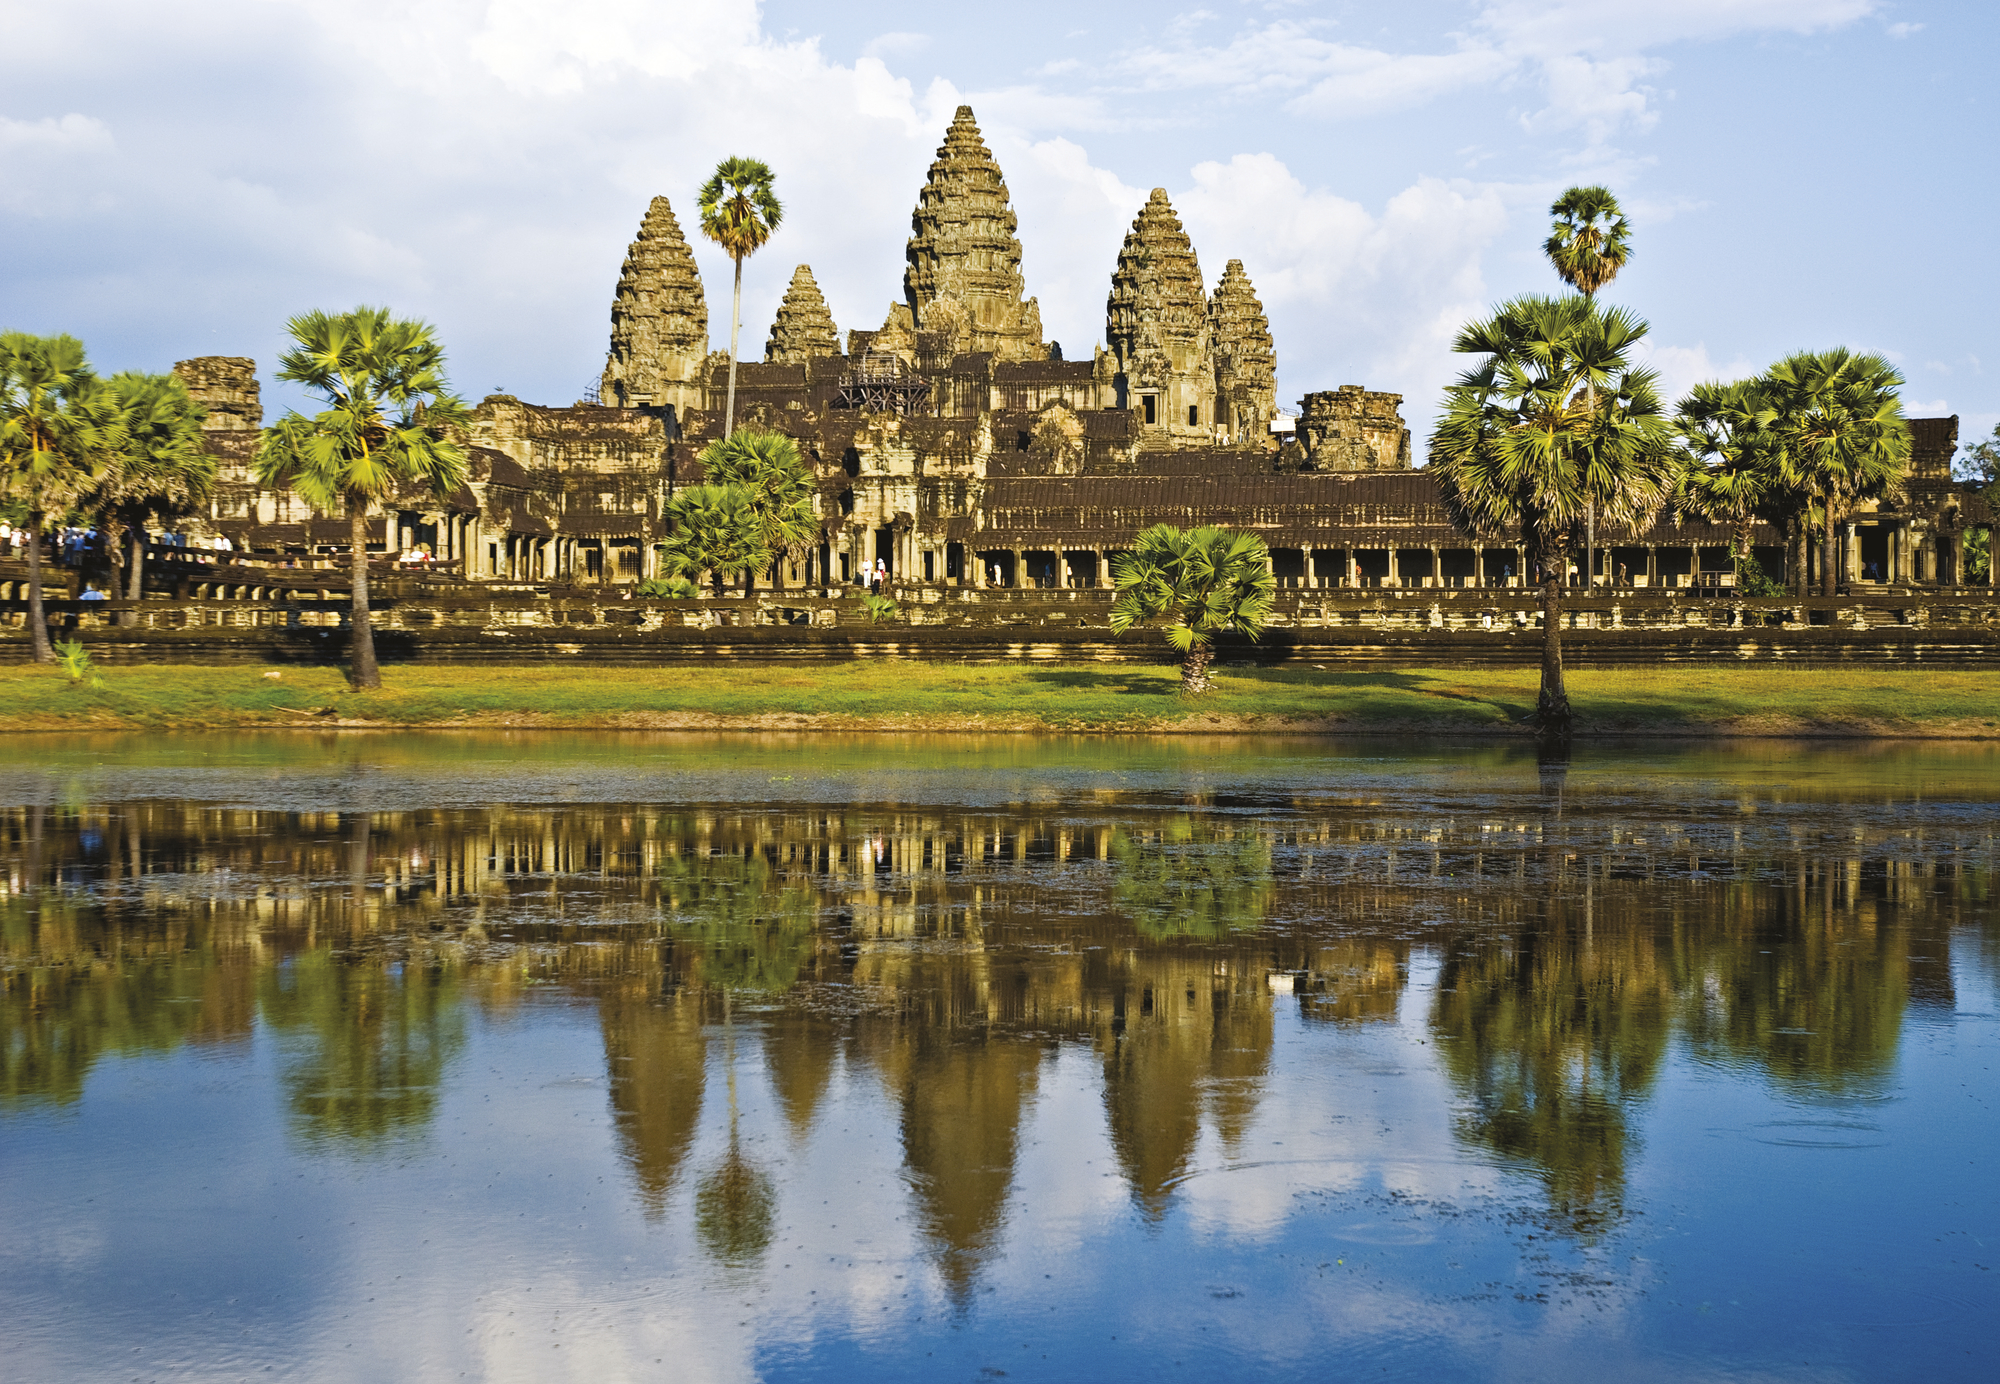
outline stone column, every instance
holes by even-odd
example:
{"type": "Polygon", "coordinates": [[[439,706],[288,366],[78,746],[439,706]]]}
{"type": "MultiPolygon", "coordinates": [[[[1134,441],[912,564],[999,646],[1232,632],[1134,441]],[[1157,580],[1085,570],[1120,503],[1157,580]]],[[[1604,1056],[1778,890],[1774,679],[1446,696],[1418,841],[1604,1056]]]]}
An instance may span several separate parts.
{"type": "Polygon", "coordinates": [[[1393,586],[1400,584],[1400,574],[1397,561],[1397,549],[1392,545],[1388,549],[1388,566],[1386,584],[1393,586]]]}
{"type": "MultiPolygon", "coordinates": [[[[1847,583],[1858,581],[1860,573],[1860,559],[1856,525],[1850,521],[1844,525],[1842,533],[1843,550],[1840,554],[1841,570],[1847,583]]],[[[1886,579],[1893,579],[1896,572],[1894,531],[1886,555],[1889,570],[1881,574],[1886,579]]]]}
{"type": "Polygon", "coordinates": [[[1657,588],[1659,579],[1657,552],[1657,547],[1653,545],[1648,545],[1645,550],[1645,573],[1649,588],[1657,588]]]}
{"type": "Polygon", "coordinates": [[[1441,549],[1433,544],[1430,548],[1432,560],[1432,567],[1431,580],[1434,588],[1442,588],[1444,583],[1441,560],[1441,549]]]}
{"type": "Polygon", "coordinates": [[[1312,589],[1315,585],[1315,577],[1313,561],[1314,549],[1309,545],[1302,545],[1301,551],[1303,560],[1304,570],[1302,584],[1305,589],[1312,589]]]}
{"type": "Polygon", "coordinates": [[[1012,585],[1014,589],[1024,589],[1028,584],[1023,549],[1017,547],[1010,550],[1013,560],[1012,585]]]}
{"type": "Polygon", "coordinates": [[[1358,586],[1359,573],[1356,550],[1349,546],[1344,549],[1344,565],[1346,585],[1351,588],[1358,586]]]}

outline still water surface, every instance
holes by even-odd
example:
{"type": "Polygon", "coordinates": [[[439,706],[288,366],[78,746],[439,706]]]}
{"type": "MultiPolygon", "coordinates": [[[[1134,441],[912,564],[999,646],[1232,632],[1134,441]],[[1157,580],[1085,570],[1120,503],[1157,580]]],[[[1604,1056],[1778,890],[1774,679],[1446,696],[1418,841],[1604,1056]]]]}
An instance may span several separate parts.
{"type": "Polygon", "coordinates": [[[0,1374],[9,1380],[1092,1380],[1114,1378],[1990,1380],[2000,1323],[1996,850],[2000,757],[1993,747],[1591,749],[1560,769],[1508,748],[1395,749],[1305,741],[498,735],[7,739],[0,775],[0,1374]]]}

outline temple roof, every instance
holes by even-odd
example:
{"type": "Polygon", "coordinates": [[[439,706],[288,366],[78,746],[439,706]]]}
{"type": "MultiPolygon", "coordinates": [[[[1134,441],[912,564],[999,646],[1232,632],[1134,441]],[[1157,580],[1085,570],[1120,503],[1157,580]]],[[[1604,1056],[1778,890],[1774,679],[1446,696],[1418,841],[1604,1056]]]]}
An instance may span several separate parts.
{"type": "Polygon", "coordinates": [[[708,319],[703,289],[692,253],[666,196],[655,196],[625,257],[611,311],[612,327],[610,351],[599,388],[605,404],[622,404],[655,396],[663,385],[693,379],[706,352],[708,319]]]}

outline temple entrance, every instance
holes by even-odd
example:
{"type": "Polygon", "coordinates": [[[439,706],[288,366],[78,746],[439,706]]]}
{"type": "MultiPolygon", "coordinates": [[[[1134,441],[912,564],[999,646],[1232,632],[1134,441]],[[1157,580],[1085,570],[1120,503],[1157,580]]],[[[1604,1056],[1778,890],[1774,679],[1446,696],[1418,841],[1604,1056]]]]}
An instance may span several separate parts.
{"type": "Polygon", "coordinates": [[[894,579],[897,574],[896,551],[896,534],[892,528],[881,528],[874,531],[874,562],[879,563],[885,571],[887,579],[894,579]]]}
{"type": "Polygon", "coordinates": [[[1358,584],[1362,586],[1381,586],[1390,577],[1390,554],[1387,549],[1379,550],[1355,550],[1354,557],[1359,580],[1358,584]]]}
{"type": "Polygon", "coordinates": [[[1056,552],[1047,550],[1023,551],[1022,558],[1025,571],[1023,585],[1052,590],[1058,585],[1058,568],[1059,556],[1056,552]]]}
{"type": "Polygon", "coordinates": [[[1311,564],[1311,581],[1314,586],[1337,588],[1345,583],[1347,554],[1345,550],[1315,549],[1312,555],[1311,564]]]}
{"type": "Polygon", "coordinates": [[[1281,589],[1297,588],[1306,584],[1307,568],[1305,555],[1302,549],[1292,548],[1273,548],[1269,550],[1272,571],[1276,586],[1281,589]]]}
{"type": "Polygon", "coordinates": [[[1861,581],[1886,582],[1895,580],[1898,575],[1893,569],[1889,530],[1879,526],[1858,527],[1856,534],[1859,550],[1859,573],[1861,581]]]}
{"type": "Polygon", "coordinates": [[[1092,550],[1072,550],[1064,553],[1064,585],[1073,589],[1093,588],[1097,581],[1097,554],[1092,550]]]}
{"type": "Polygon", "coordinates": [[[991,587],[1010,588],[1018,585],[1013,552],[1006,550],[991,550],[978,553],[977,559],[983,567],[987,586],[991,587]]]}

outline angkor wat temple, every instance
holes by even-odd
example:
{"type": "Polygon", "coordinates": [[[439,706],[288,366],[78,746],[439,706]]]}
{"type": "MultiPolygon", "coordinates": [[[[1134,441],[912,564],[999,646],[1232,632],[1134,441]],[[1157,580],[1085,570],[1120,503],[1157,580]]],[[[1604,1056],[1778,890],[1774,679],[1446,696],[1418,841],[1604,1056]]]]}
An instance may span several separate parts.
{"type": "MultiPolygon", "coordinates": [[[[1037,300],[1026,295],[1017,222],[1003,177],[967,106],[960,106],[917,199],[899,300],[876,329],[839,332],[808,266],[798,265],[771,328],[763,362],[738,365],[737,420],[793,436],[818,470],[819,546],[765,582],[829,589],[882,561],[896,584],[991,588],[1109,586],[1109,557],[1155,522],[1227,524],[1262,534],[1282,587],[1488,586],[1520,583],[1525,558],[1506,542],[1476,549],[1450,525],[1427,473],[1415,465],[1398,395],[1351,386],[1305,394],[1295,419],[1277,413],[1273,334],[1242,260],[1230,259],[1211,292],[1192,243],[1162,189],[1141,206],[1111,266],[1104,344],[1075,360],[1044,338],[1037,300]]],[[[490,395],[475,412],[472,480],[445,504],[419,499],[377,521],[384,552],[420,548],[469,581],[625,584],[653,575],[668,497],[703,478],[698,453],[721,433],[729,360],[709,347],[708,301],[689,243],[666,197],[655,197],[627,252],[612,305],[609,352],[595,398],[558,408],[490,395]]],[[[176,366],[210,409],[208,427],[225,475],[210,522],[240,549],[310,560],[345,550],[347,522],[318,519],[291,495],[258,490],[246,469],[261,421],[254,361],[210,356],[176,366]]],[[[1906,585],[1956,582],[1964,534],[1991,521],[1983,504],[1950,484],[1957,418],[1915,420],[1917,455],[1905,498],[1856,517],[1843,554],[1848,578],[1906,585]]],[[[1727,565],[1728,531],[1668,511],[1645,533],[1599,533],[1594,577],[1633,587],[1678,587],[1727,565]]],[[[1768,571],[1782,571],[1781,536],[1760,526],[1754,540],[1768,571]]]]}

